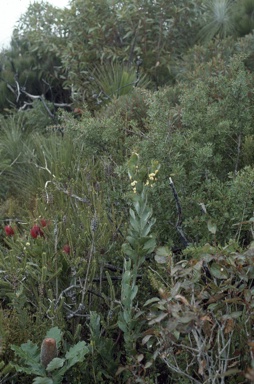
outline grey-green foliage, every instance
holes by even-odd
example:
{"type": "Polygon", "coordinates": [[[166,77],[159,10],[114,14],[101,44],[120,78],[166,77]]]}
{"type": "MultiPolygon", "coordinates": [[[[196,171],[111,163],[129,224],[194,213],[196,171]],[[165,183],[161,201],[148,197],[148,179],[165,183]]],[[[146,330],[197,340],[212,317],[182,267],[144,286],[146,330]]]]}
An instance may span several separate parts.
{"type": "Polygon", "coordinates": [[[0,151],[1,155],[0,176],[2,193],[8,193],[13,196],[24,197],[37,193],[39,189],[44,188],[46,181],[57,180],[67,178],[75,174],[77,168],[80,163],[80,158],[82,155],[82,145],[78,145],[72,141],[72,138],[67,135],[63,136],[49,129],[49,134],[45,134],[46,130],[46,126],[49,121],[41,109],[42,118],[46,117],[45,123],[39,122],[40,130],[32,129],[32,124],[36,114],[36,108],[29,112],[22,114],[15,114],[7,119],[1,119],[1,134],[0,151]],[[43,124],[44,126],[44,135],[40,131],[43,124]]]}
{"type": "MultiPolygon", "coordinates": [[[[160,183],[156,184],[151,192],[154,211],[157,218],[157,227],[164,238],[178,240],[174,228],[177,221],[177,213],[175,209],[175,201],[169,188],[168,177],[172,177],[177,189],[182,206],[184,220],[189,223],[202,222],[206,220],[202,215],[200,204],[209,201],[209,205],[217,205],[218,209],[216,213],[220,221],[224,215],[224,223],[221,228],[228,227],[223,236],[234,236],[234,229],[229,230],[226,217],[229,213],[227,204],[223,205],[223,200],[229,192],[228,176],[230,172],[236,175],[245,166],[250,164],[244,151],[247,146],[246,138],[253,133],[253,127],[252,76],[244,67],[245,55],[233,56],[229,63],[225,65],[219,57],[203,65],[200,69],[203,73],[200,80],[196,78],[191,82],[178,84],[174,91],[168,88],[158,92],[148,99],[149,132],[146,139],[139,143],[140,151],[145,162],[149,162],[152,157],[161,163],[160,183]],[[219,209],[226,214],[220,215],[219,209]],[[204,68],[207,68],[207,77],[205,73],[204,68]]],[[[207,238],[205,234],[201,235],[201,230],[197,236],[197,227],[193,225],[188,225],[189,234],[193,241],[201,240],[202,237],[207,238]]],[[[240,219],[238,208],[230,198],[231,203],[236,210],[234,214],[230,208],[231,215],[236,221],[240,219]]],[[[249,148],[251,148],[251,143],[249,138],[249,148]]]]}
{"type": "MultiPolygon", "coordinates": [[[[38,346],[30,341],[19,346],[21,347],[12,345],[12,348],[19,360],[19,364],[11,363],[17,372],[21,372],[29,376],[36,376],[33,381],[33,384],[60,384],[64,378],[65,373],[73,366],[76,364],[84,361],[85,357],[89,352],[89,349],[84,341],[80,341],[69,349],[62,358],[57,357],[52,360],[45,369],[40,362],[40,350],[38,346]]],[[[60,347],[61,339],[61,331],[56,326],[48,331],[46,337],[54,337],[57,343],[57,346],[60,347]]]]}
{"type": "Polygon", "coordinates": [[[122,276],[121,289],[121,310],[119,314],[118,323],[119,328],[123,331],[127,358],[130,362],[133,358],[133,354],[136,349],[136,341],[140,334],[142,323],[139,318],[140,312],[135,313],[134,305],[138,290],[138,283],[137,285],[138,274],[147,257],[149,257],[155,248],[156,242],[151,230],[155,222],[152,211],[147,202],[147,189],[139,179],[140,177],[138,169],[139,161],[137,154],[133,154],[128,163],[128,169],[130,177],[134,186],[135,195],[133,201],[133,208],[130,208],[130,222],[126,241],[122,247],[126,258],[124,261],[124,271],[122,276]]]}
{"type": "MultiPolygon", "coordinates": [[[[102,315],[96,312],[90,312],[90,318],[88,326],[89,327],[90,347],[91,352],[89,356],[91,358],[87,363],[86,377],[91,377],[94,381],[103,382],[107,379],[113,382],[115,374],[120,363],[121,353],[118,353],[117,347],[111,334],[108,325],[104,321],[102,315]]],[[[111,325],[113,321],[109,319],[111,325]]]]}

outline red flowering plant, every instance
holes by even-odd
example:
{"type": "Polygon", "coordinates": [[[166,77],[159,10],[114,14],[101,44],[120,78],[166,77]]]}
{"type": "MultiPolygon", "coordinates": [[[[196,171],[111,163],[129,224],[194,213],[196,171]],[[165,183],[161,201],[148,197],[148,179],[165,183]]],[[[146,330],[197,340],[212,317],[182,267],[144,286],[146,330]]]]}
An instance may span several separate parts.
{"type": "Polygon", "coordinates": [[[10,225],[6,225],[4,228],[4,229],[6,236],[13,236],[15,233],[14,228],[10,225]]]}
{"type": "Polygon", "coordinates": [[[44,234],[40,227],[40,226],[35,224],[31,229],[30,231],[30,235],[35,239],[39,236],[40,237],[44,237],[44,234]]]}

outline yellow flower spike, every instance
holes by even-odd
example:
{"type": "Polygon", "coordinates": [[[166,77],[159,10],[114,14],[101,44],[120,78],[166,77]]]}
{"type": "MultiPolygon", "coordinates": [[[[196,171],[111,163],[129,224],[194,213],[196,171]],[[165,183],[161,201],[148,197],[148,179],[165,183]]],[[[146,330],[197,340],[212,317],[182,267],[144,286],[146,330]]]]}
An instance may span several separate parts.
{"type": "Polygon", "coordinates": [[[137,183],[137,181],[135,180],[131,183],[131,187],[132,185],[134,187],[137,183]]]}

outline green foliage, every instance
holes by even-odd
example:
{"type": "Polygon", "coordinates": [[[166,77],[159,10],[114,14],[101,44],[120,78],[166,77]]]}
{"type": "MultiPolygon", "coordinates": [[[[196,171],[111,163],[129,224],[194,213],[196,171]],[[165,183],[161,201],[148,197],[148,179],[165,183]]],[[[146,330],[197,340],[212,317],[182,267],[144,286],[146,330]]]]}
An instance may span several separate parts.
{"type": "Polygon", "coordinates": [[[64,66],[69,70],[69,78],[67,83],[73,84],[78,93],[84,91],[84,83],[88,83],[87,70],[91,63],[98,65],[108,61],[135,64],[137,57],[140,56],[143,62],[143,69],[157,86],[172,78],[170,64],[172,55],[174,59],[188,46],[193,43],[198,25],[196,21],[199,13],[199,1],[188,1],[168,2],[163,0],[158,2],[135,1],[117,2],[108,2],[102,1],[96,2],[88,0],[84,1],[76,0],[71,3],[71,8],[67,18],[67,23],[69,30],[69,39],[62,56],[64,66]]]}
{"type": "Polygon", "coordinates": [[[172,229],[177,221],[177,213],[175,209],[175,199],[169,189],[168,176],[172,177],[182,206],[183,218],[183,223],[186,227],[187,238],[194,242],[210,241],[207,230],[207,221],[212,218],[218,225],[217,238],[219,242],[233,238],[235,234],[235,228],[229,218],[239,223],[246,206],[245,191],[249,191],[249,187],[238,190],[239,196],[235,205],[232,193],[234,182],[239,176],[243,167],[251,162],[248,158],[250,151],[247,147],[247,140],[252,131],[252,120],[253,112],[251,91],[252,76],[244,67],[241,56],[235,56],[225,68],[214,72],[212,77],[209,71],[203,79],[195,79],[190,83],[178,84],[175,90],[165,89],[156,93],[148,100],[149,132],[146,139],[139,143],[139,151],[146,163],[152,158],[156,158],[161,165],[159,177],[160,182],[155,184],[149,194],[163,241],[168,241],[178,243],[179,239],[174,231],[168,231],[169,224],[172,229]],[[210,217],[204,215],[200,208],[204,203],[210,217]]]}
{"type": "Polygon", "coordinates": [[[240,37],[248,34],[252,32],[254,26],[253,21],[254,4],[253,0],[244,0],[237,3],[238,7],[237,8],[237,13],[235,16],[235,22],[237,31],[240,37]]]}
{"type": "MultiPolygon", "coordinates": [[[[55,357],[47,366],[45,371],[45,369],[40,362],[40,355],[38,346],[30,341],[27,342],[20,347],[12,345],[12,348],[20,361],[20,365],[14,363],[13,365],[17,372],[23,372],[30,376],[36,376],[33,381],[34,384],[61,384],[66,372],[76,364],[82,362],[89,350],[84,341],[79,342],[68,350],[63,358],[55,357]]],[[[61,336],[61,332],[57,327],[49,331],[48,335],[56,335],[59,344],[61,336]]]]}
{"type": "MultiPolygon", "coordinates": [[[[142,312],[135,310],[134,304],[138,291],[138,283],[137,285],[138,274],[142,266],[154,250],[156,243],[151,231],[155,221],[152,217],[152,211],[147,202],[147,195],[146,186],[139,179],[143,172],[139,168],[139,156],[134,153],[129,160],[128,169],[132,187],[134,192],[133,207],[135,209],[130,208],[130,223],[128,233],[126,237],[127,242],[123,244],[122,248],[127,258],[124,261],[124,268],[121,285],[121,305],[122,309],[119,314],[118,325],[122,331],[124,336],[124,342],[126,354],[127,366],[119,368],[118,373],[131,371],[127,364],[134,363],[134,356],[136,349],[136,344],[137,340],[141,335],[141,331],[143,323],[140,319],[142,312]]],[[[131,374],[136,376],[138,372],[132,371],[131,374]]]]}
{"type": "Polygon", "coordinates": [[[253,33],[237,40],[229,27],[235,23],[235,9],[239,10],[239,18],[251,10],[251,2],[210,2],[204,14],[204,2],[194,1],[124,2],[84,1],[74,0],[68,9],[57,11],[46,3],[31,5],[17,26],[10,51],[2,54],[1,104],[9,93],[11,103],[21,110],[1,118],[0,165],[0,300],[1,382],[24,383],[32,376],[36,384],[71,383],[178,383],[242,383],[252,379],[253,267],[253,185],[254,181],[253,160],[253,33]],[[193,45],[201,24],[212,10],[217,19],[200,33],[213,38],[205,46],[193,45]],[[70,96],[74,113],[56,112],[58,101],[65,105],[70,96]],[[151,81],[149,90],[139,87],[144,73],[151,81]],[[26,91],[44,96],[32,102],[26,91]],[[27,77],[27,88],[18,95],[18,84],[24,85],[27,77]],[[168,82],[172,85],[157,89],[168,82]],[[14,234],[5,228],[12,226],[14,234]]]}
{"type": "Polygon", "coordinates": [[[153,364],[153,359],[161,359],[169,368],[173,382],[181,377],[189,382],[198,383],[221,383],[221,377],[229,377],[230,383],[246,382],[241,372],[250,363],[249,350],[247,343],[250,333],[253,299],[252,295],[253,273],[253,246],[243,254],[236,243],[231,243],[223,247],[213,247],[209,245],[202,247],[191,247],[186,249],[184,253],[185,260],[176,263],[172,254],[165,253],[165,260],[160,259],[159,273],[151,272],[151,279],[156,280],[160,297],[153,297],[146,302],[148,327],[142,342],[150,348],[154,347],[154,353],[150,363],[153,364]],[[241,350],[241,358],[236,352],[241,350]],[[241,326],[246,323],[246,327],[241,326]]]}

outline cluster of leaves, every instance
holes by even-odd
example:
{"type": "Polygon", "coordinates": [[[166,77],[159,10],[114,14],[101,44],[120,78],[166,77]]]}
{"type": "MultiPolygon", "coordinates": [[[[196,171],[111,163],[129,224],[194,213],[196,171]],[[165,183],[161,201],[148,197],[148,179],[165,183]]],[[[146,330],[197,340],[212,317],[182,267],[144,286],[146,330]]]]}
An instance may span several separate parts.
{"type": "Polygon", "coordinates": [[[253,3],[249,0],[241,1],[222,1],[214,0],[207,3],[201,0],[156,1],[148,2],[144,0],[120,2],[102,1],[96,2],[89,0],[84,1],[74,0],[70,2],[69,8],[59,9],[44,1],[31,4],[26,12],[19,20],[13,33],[10,49],[2,50],[0,57],[1,67],[1,78],[0,87],[1,91],[0,106],[2,112],[12,108],[30,108],[35,97],[42,97],[58,106],[70,108],[72,103],[79,104],[85,101],[89,103],[91,110],[96,109],[111,94],[118,93],[119,88],[125,92],[130,91],[130,83],[136,84],[135,72],[141,78],[140,69],[150,81],[152,88],[173,82],[182,65],[181,58],[198,40],[199,34],[207,40],[217,36],[222,38],[231,34],[234,39],[239,35],[244,36],[251,32],[253,3]],[[108,87],[105,99],[105,84],[110,78],[111,83],[108,87]],[[117,75],[120,67],[121,79],[117,75]],[[113,75],[109,74],[114,66],[113,75]],[[117,79],[118,84],[111,84],[117,79]]]}
{"type": "Polygon", "coordinates": [[[234,23],[236,9],[240,18],[249,15],[252,1],[235,2],[163,1],[150,2],[140,1],[115,2],[74,0],[68,9],[54,13],[54,8],[44,3],[31,5],[14,32],[11,51],[3,53],[2,87],[12,95],[10,102],[23,110],[1,118],[0,167],[0,300],[1,382],[25,383],[31,375],[37,384],[66,382],[129,383],[177,383],[180,376],[182,383],[242,383],[253,379],[254,360],[253,337],[253,225],[254,143],[253,120],[253,33],[236,41],[235,36],[243,33],[225,24],[217,25],[212,17],[230,16],[230,23],[234,23]],[[45,336],[57,340],[60,354],[45,366],[41,365],[38,346],[45,336]],[[212,39],[207,46],[193,45],[203,20],[212,22],[201,33],[212,39]],[[57,104],[68,105],[71,97],[73,113],[57,111],[57,104]],[[173,76],[176,83],[153,92],[151,85],[166,84],[173,76]],[[26,61],[29,68],[27,73],[20,71],[26,61]],[[149,77],[151,90],[143,89],[149,77]],[[31,77],[30,68],[34,68],[35,84],[31,77]],[[59,347],[60,332],[65,335],[59,347]]]}
{"type": "Polygon", "coordinates": [[[242,252],[236,243],[232,243],[222,248],[208,245],[198,248],[190,247],[185,250],[183,259],[175,262],[171,252],[166,247],[158,249],[155,258],[160,266],[156,273],[150,272],[152,283],[158,289],[160,296],[149,299],[145,305],[148,309],[147,316],[149,327],[145,333],[142,343],[150,346],[157,345],[152,360],[159,358],[163,360],[170,370],[175,380],[179,376],[191,383],[221,383],[222,378],[230,377],[230,383],[246,382],[241,368],[247,365],[252,356],[253,350],[251,339],[252,335],[251,324],[253,320],[253,244],[248,251],[242,252]]]}

